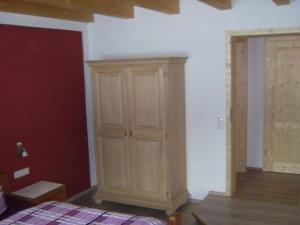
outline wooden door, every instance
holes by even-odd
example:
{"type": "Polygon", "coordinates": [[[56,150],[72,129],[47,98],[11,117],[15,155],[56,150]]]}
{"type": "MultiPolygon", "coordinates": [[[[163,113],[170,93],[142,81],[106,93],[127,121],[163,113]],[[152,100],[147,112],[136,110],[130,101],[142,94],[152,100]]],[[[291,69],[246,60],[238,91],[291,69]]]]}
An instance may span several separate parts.
{"type": "Polygon", "coordinates": [[[152,199],[161,199],[164,191],[165,174],[164,161],[163,162],[164,154],[163,140],[164,120],[163,116],[164,106],[164,101],[163,84],[164,80],[163,75],[163,68],[156,66],[137,66],[135,67],[130,67],[127,72],[128,76],[128,88],[130,120],[130,135],[131,161],[134,195],[140,197],[152,199]]]}
{"type": "Polygon", "coordinates": [[[300,36],[292,36],[288,37],[267,38],[267,95],[266,118],[266,144],[265,148],[266,152],[265,159],[265,170],[277,172],[282,172],[300,174],[300,36]]]}
{"type": "Polygon", "coordinates": [[[100,183],[101,191],[106,192],[112,192],[120,194],[127,193],[129,189],[128,166],[128,159],[129,159],[126,135],[126,128],[127,124],[126,119],[126,76],[124,74],[122,69],[105,69],[94,69],[92,73],[94,112],[94,122],[97,164],[98,180],[100,183]]]}

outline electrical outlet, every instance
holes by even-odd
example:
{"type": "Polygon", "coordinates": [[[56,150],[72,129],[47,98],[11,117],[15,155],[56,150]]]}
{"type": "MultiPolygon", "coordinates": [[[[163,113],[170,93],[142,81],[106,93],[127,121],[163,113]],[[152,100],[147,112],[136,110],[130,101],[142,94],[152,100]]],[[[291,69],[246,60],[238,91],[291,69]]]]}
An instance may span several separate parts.
{"type": "Polygon", "coordinates": [[[30,168],[28,167],[20,170],[15,171],[14,174],[14,178],[16,179],[27,175],[30,174],[30,168]]]}

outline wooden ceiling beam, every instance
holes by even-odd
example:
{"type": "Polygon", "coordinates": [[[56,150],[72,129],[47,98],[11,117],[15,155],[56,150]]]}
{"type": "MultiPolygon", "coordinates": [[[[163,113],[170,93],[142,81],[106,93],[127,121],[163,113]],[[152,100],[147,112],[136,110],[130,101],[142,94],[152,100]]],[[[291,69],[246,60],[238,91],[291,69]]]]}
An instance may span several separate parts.
{"type": "Polygon", "coordinates": [[[218,9],[222,10],[231,9],[232,7],[232,5],[231,0],[198,0],[205,3],[218,9]]]}
{"type": "Polygon", "coordinates": [[[274,0],[272,1],[278,5],[286,5],[290,3],[290,1],[288,0],[274,0]]]}
{"type": "Polygon", "coordinates": [[[26,2],[15,0],[14,1],[10,0],[0,0],[0,11],[14,13],[30,15],[37,16],[54,18],[68,20],[84,22],[92,22],[94,19],[93,14],[85,12],[82,12],[65,9],[58,8],[49,6],[34,4],[26,2]]]}
{"type": "Polygon", "coordinates": [[[179,0],[117,0],[124,3],[128,3],[134,5],[149,9],[166,13],[171,14],[178,14],[180,11],[180,7],[179,0]]]}
{"type": "Polygon", "coordinates": [[[134,16],[134,6],[130,4],[125,4],[122,2],[114,0],[22,0],[24,1],[36,4],[38,4],[55,7],[72,10],[79,11],[94,13],[117,17],[122,18],[133,18],[134,16]]]}

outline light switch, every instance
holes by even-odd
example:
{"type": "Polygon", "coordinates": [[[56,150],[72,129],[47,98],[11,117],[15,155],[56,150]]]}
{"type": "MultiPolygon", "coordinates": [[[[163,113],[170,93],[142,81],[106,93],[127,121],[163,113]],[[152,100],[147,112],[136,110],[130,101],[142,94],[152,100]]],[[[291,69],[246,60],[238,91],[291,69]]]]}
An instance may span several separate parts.
{"type": "Polygon", "coordinates": [[[224,128],[224,119],[222,117],[218,117],[217,120],[217,125],[218,129],[223,130],[224,128]]]}

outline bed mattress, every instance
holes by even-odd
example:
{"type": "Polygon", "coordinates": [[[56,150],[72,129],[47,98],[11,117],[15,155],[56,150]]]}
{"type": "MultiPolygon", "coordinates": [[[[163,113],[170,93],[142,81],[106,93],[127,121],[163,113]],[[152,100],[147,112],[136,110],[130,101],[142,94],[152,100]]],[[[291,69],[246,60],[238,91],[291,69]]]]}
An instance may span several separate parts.
{"type": "Polygon", "coordinates": [[[16,224],[37,225],[44,225],[48,224],[55,225],[63,224],[68,225],[82,225],[86,224],[95,225],[166,225],[166,223],[154,218],[137,216],[128,214],[124,214],[99,210],[85,207],[78,206],[66,203],[51,201],[53,202],[46,202],[39,205],[19,212],[2,221],[0,221],[0,225],[16,224]]]}

